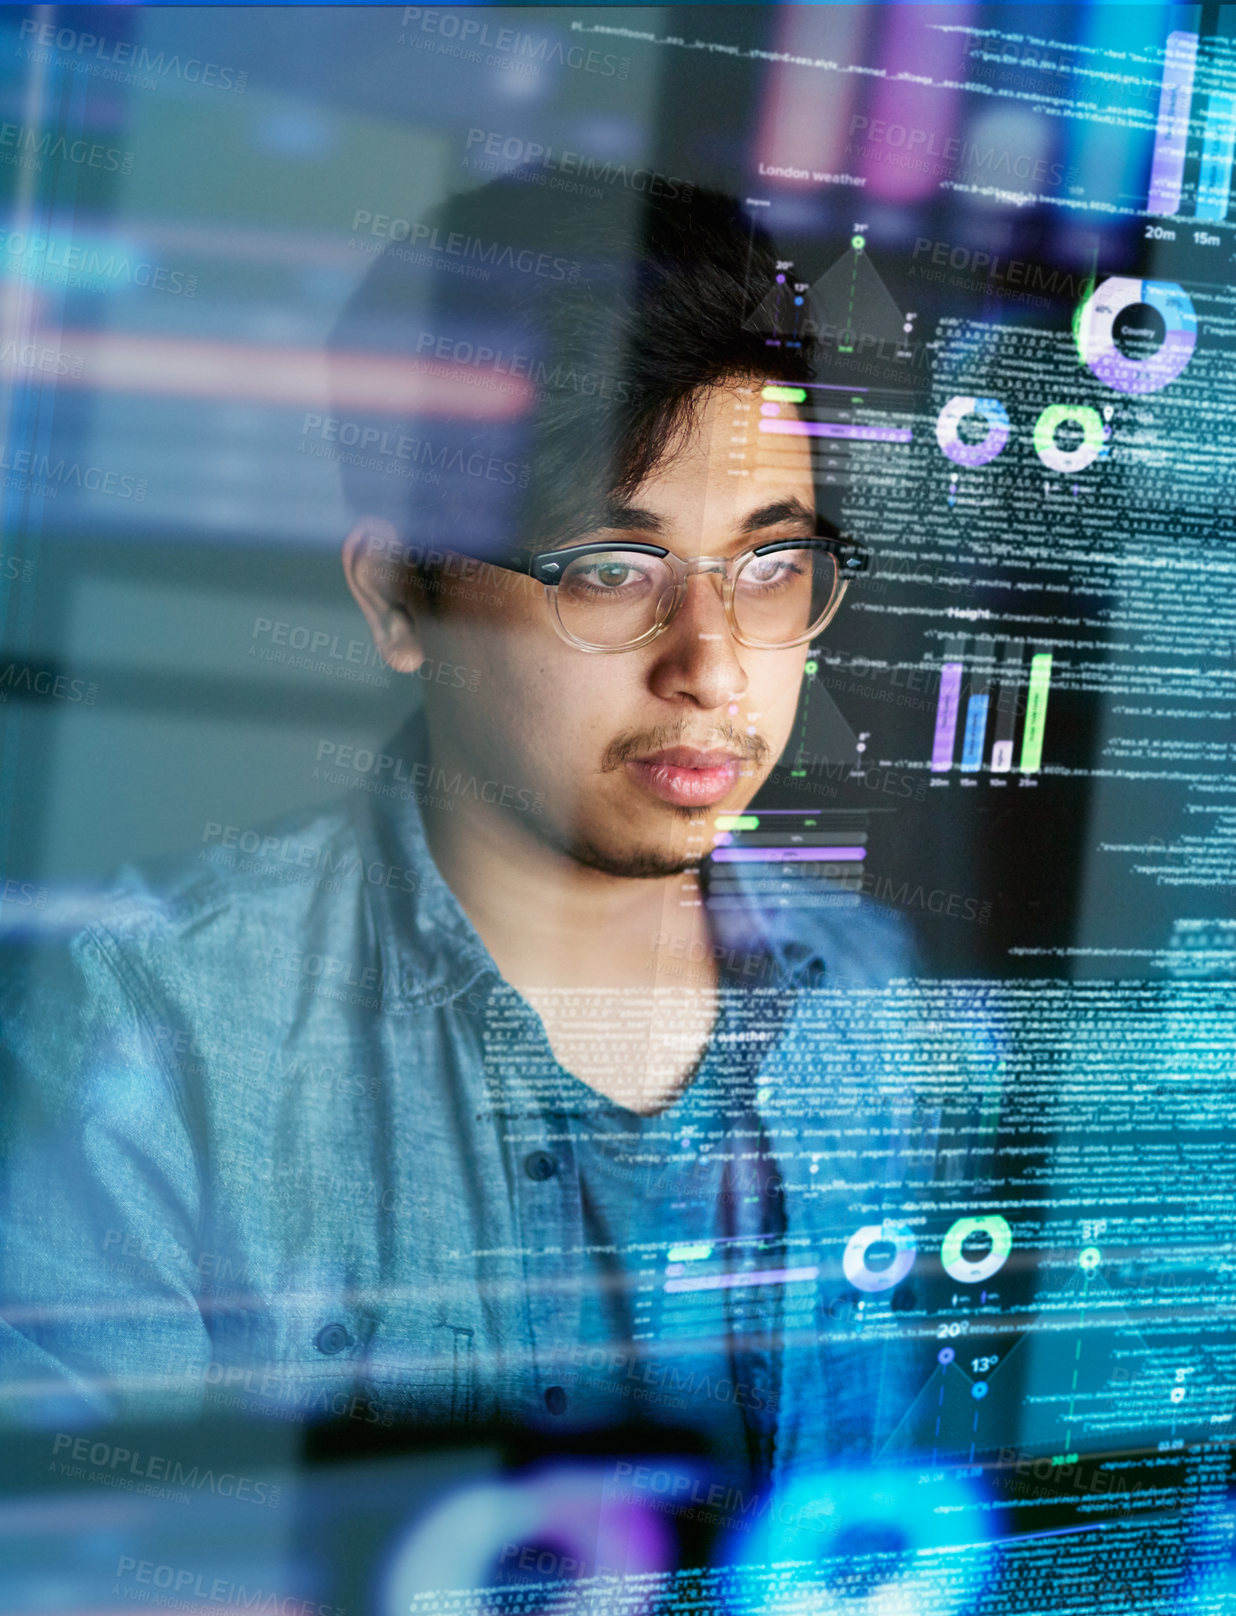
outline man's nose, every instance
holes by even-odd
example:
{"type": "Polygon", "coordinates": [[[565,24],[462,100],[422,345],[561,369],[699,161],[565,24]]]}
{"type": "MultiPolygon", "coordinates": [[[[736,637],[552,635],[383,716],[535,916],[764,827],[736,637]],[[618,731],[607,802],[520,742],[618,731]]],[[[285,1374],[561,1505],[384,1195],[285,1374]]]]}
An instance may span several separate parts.
{"type": "Polygon", "coordinates": [[[745,694],[748,678],[723,607],[722,578],[714,573],[695,574],[688,580],[685,598],[665,632],[651,643],[654,660],[650,681],[654,693],[666,700],[687,700],[704,709],[714,709],[745,694]]]}

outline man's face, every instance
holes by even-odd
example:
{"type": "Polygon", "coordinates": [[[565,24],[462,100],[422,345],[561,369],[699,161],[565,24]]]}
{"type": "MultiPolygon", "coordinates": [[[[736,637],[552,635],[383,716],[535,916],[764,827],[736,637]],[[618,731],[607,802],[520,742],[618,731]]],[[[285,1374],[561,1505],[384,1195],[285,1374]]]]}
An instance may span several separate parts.
{"type": "MultiPolygon", "coordinates": [[[[557,635],[541,583],[484,566],[466,583],[445,581],[438,612],[413,609],[413,632],[424,654],[480,675],[473,691],[428,682],[424,688],[434,763],[490,781],[541,797],[541,814],[495,806],[493,813],[516,812],[523,828],[589,867],[628,877],[662,876],[683,869],[711,850],[715,816],[743,809],[766,778],[789,740],[808,648],[757,651],[735,643],[723,608],[719,577],[693,574],[679,612],[659,636],[641,648],[607,655],[582,652],[557,635]]],[[[701,395],[696,427],[680,452],[645,481],[627,502],[620,529],[602,529],[579,540],[646,541],[664,546],[686,561],[698,555],[730,557],[754,545],[813,532],[814,497],[807,440],[789,436],[776,482],[731,474],[734,390],[719,387],[701,395]]]]}

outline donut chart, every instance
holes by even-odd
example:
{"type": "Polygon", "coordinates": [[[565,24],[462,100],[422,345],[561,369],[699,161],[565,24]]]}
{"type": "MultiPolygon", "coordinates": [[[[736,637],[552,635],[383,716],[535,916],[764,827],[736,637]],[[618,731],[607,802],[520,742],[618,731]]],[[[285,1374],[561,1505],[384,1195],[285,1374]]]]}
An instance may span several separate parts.
{"type": "Polygon", "coordinates": [[[963,1217],[954,1222],[947,1231],[941,1247],[941,1261],[947,1275],[962,1283],[976,1283],[990,1278],[1003,1266],[1011,1251],[1013,1242],[1010,1226],[1001,1215],[963,1217]],[[967,1259],[963,1252],[964,1243],[976,1234],[985,1234],[991,1241],[990,1250],[975,1262],[967,1259]]]}
{"type": "Polygon", "coordinates": [[[982,1492],[973,1480],[933,1475],[927,1500],[917,1470],[872,1467],[838,1468],[835,1464],[795,1476],[767,1497],[776,1507],[760,1509],[759,1518],[733,1525],[724,1549],[724,1562],[747,1574],[725,1606],[710,1604],[709,1609],[760,1611],[762,1616],[890,1616],[953,1616],[976,1609],[978,1590],[989,1574],[984,1552],[990,1539],[990,1517],[982,1492]]]}
{"type": "Polygon", "coordinates": [[[663,1519],[637,1497],[616,1498],[603,1466],[560,1462],[535,1473],[465,1483],[412,1522],[388,1556],[381,1599],[373,1608],[383,1616],[405,1616],[409,1609],[421,1609],[424,1597],[445,1588],[470,1588],[478,1598],[463,1608],[470,1612],[494,1608],[485,1596],[504,1557],[524,1583],[548,1576],[567,1582],[610,1568],[637,1575],[662,1572],[673,1563],[672,1534],[663,1519]],[[509,1557],[517,1545],[531,1550],[514,1563],[509,1557]]]}
{"type": "Polygon", "coordinates": [[[1098,379],[1119,393],[1138,394],[1158,391],[1179,376],[1188,364],[1197,344],[1197,316],[1190,297],[1178,283],[1116,276],[1105,279],[1091,293],[1079,310],[1074,331],[1081,359],[1098,379]],[[1158,351],[1144,358],[1132,358],[1121,352],[1114,338],[1115,322],[1126,309],[1141,304],[1151,307],[1163,320],[1166,335],[1158,351]]]}
{"type": "Polygon", "coordinates": [[[870,1293],[892,1289],[908,1275],[917,1257],[917,1242],[912,1230],[900,1222],[864,1225],[849,1238],[843,1256],[843,1269],[846,1279],[857,1289],[870,1293]],[[893,1253],[890,1261],[868,1267],[868,1252],[877,1245],[893,1247],[893,1253]]]}
{"type": "Polygon", "coordinates": [[[1097,411],[1087,406],[1079,405],[1053,404],[1044,409],[1035,424],[1033,438],[1035,450],[1044,464],[1054,471],[1070,474],[1084,470],[1104,451],[1106,439],[1102,421],[1097,411]],[[1055,432],[1063,423],[1072,423],[1082,431],[1082,440],[1074,450],[1064,450],[1056,443],[1055,432]]]}
{"type": "Polygon", "coordinates": [[[1000,454],[1008,442],[1011,429],[1009,418],[1004,406],[995,398],[958,395],[950,399],[941,410],[936,423],[936,440],[943,453],[957,464],[972,468],[987,464],[1000,454]],[[976,443],[965,443],[957,432],[961,421],[971,414],[981,417],[988,423],[985,438],[976,443]]]}

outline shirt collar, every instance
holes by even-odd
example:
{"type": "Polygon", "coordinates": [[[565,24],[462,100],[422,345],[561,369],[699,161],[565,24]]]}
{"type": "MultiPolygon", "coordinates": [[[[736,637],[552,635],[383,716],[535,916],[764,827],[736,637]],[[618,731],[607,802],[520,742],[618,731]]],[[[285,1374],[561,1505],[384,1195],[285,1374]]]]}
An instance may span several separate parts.
{"type": "MultiPolygon", "coordinates": [[[[365,862],[366,878],[381,964],[384,1006],[392,1008],[438,1007],[453,1001],[485,974],[500,975],[487,948],[439,870],[429,849],[420,804],[425,798],[450,794],[430,760],[424,712],[418,710],[378,754],[391,764],[368,782],[372,787],[356,810],[357,832],[365,862]]],[[[468,780],[451,784],[467,792],[468,780]]]]}

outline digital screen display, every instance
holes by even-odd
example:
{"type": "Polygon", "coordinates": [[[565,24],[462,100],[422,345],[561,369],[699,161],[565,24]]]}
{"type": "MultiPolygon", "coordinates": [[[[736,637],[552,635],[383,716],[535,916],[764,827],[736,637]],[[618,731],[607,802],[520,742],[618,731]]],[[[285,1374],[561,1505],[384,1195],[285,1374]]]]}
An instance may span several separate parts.
{"type": "Polygon", "coordinates": [[[267,1611],[282,1615],[1002,1616],[1065,1611],[1217,1616],[1236,1609],[1233,1418],[1236,1413],[1236,193],[1236,6],[886,3],[560,6],[9,6],[0,17],[0,1612],[267,1611]]]}

